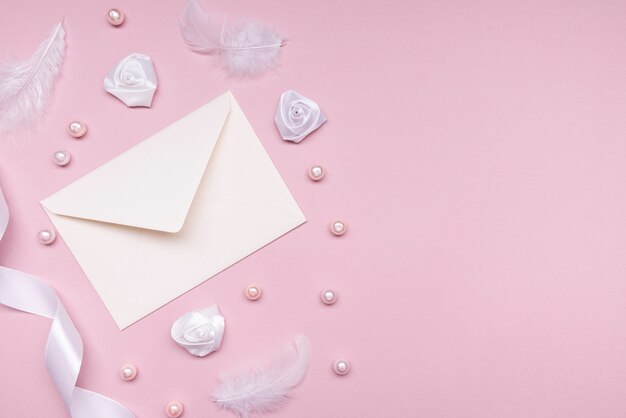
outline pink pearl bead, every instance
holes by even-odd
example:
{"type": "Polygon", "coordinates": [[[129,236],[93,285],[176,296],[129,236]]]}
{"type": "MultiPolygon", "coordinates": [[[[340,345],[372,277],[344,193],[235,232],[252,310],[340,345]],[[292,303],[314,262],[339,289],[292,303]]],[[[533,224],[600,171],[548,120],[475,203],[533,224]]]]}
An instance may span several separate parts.
{"type": "Polygon", "coordinates": [[[322,166],[316,165],[309,169],[308,176],[314,181],[319,181],[323,178],[325,174],[325,171],[322,166]]]}
{"type": "Polygon", "coordinates": [[[47,230],[43,230],[39,231],[38,235],[38,239],[41,244],[48,245],[52,244],[55,240],[56,238],[56,234],[54,230],[50,230],[46,229],[47,230]]]}
{"type": "Polygon", "coordinates": [[[171,401],[166,405],[165,412],[168,417],[172,418],[176,418],[181,416],[183,412],[183,406],[181,402],[177,401],[171,401]]]}
{"type": "Polygon", "coordinates": [[[114,26],[118,26],[122,24],[125,20],[125,16],[122,12],[117,9],[110,9],[107,14],[107,19],[110,24],[114,26]]]}
{"type": "Polygon", "coordinates": [[[131,381],[135,379],[137,375],[137,370],[136,366],[129,364],[122,366],[120,370],[120,376],[122,380],[127,381],[131,381]]]}
{"type": "Polygon", "coordinates": [[[254,301],[258,300],[261,296],[261,289],[259,286],[255,285],[249,285],[246,289],[245,294],[246,298],[252,301],[254,301]]]}
{"type": "Polygon", "coordinates": [[[79,138],[83,137],[86,134],[87,130],[87,125],[79,121],[72,121],[68,126],[68,131],[71,136],[75,138],[79,138]]]}
{"type": "Polygon", "coordinates": [[[350,370],[350,365],[348,361],[343,359],[339,359],[334,362],[333,367],[333,371],[338,375],[342,376],[348,374],[350,370]]]}
{"type": "Polygon", "coordinates": [[[335,303],[337,300],[338,295],[337,294],[334,290],[328,289],[323,291],[322,292],[320,296],[322,302],[327,305],[331,305],[335,303]]]}
{"type": "Polygon", "coordinates": [[[330,229],[333,234],[337,236],[340,236],[344,234],[347,230],[347,226],[344,222],[340,221],[335,221],[330,224],[330,229]]]}

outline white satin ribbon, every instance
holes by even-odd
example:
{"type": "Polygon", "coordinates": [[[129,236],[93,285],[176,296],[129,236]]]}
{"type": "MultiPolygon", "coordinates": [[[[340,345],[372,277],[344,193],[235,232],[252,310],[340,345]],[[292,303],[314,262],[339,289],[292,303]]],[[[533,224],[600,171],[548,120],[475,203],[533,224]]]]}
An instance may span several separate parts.
{"type": "Polygon", "coordinates": [[[0,190],[0,240],[1,240],[6,229],[8,225],[9,215],[8,206],[5,199],[1,187],[0,190]]]}
{"type": "MultiPolygon", "coordinates": [[[[52,319],[52,324],[45,351],[45,364],[72,418],[134,418],[134,414],[124,406],[113,400],[102,395],[75,386],[82,363],[83,351],[83,342],[76,328],[52,287],[34,276],[0,266],[0,304],[22,311],[52,319]]],[[[0,188],[0,240],[8,224],[9,214],[4,197],[0,188]]]]}

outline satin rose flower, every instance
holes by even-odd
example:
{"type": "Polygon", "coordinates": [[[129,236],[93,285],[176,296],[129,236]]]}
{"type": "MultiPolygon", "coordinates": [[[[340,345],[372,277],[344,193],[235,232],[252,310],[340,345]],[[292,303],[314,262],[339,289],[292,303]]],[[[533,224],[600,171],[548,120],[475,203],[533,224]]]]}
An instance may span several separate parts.
{"type": "Polygon", "coordinates": [[[225,326],[225,322],[217,304],[205,309],[188,312],[173,323],[171,330],[171,335],[174,341],[184,348],[194,356],[203,357],[219,349],[223,337],[225,326]]]}
{"type": "Polygon", "coordinates": [[[104,80],[104,86],[105,90],[119,99],[130,107],[151,107],[153,97],[158,85],[157,78],[151,58],[149,56],[137,53],[133,53],[122,60],[111,69],[104,80]]]}
{"type": "Polygon", "coordinates": [[[317,129],[328,120],[316,102],[303,96],[294,90],[288,90],[281,95],[275,118],[275,122],[281,137],[285,140],[297,143],[301,141],[308,135],[317,129]]]}

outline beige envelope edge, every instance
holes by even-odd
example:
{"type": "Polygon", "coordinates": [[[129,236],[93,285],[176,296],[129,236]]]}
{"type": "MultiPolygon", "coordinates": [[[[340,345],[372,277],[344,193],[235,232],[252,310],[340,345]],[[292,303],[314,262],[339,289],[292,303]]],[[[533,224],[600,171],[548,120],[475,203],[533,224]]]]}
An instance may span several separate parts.
{"type": "Polygon", "coordinates": [[[305,222],[305,218],[232,94],[227,92],[49,197],[41,202],[51,220],[120,328],[125,328],[305,222]]]}

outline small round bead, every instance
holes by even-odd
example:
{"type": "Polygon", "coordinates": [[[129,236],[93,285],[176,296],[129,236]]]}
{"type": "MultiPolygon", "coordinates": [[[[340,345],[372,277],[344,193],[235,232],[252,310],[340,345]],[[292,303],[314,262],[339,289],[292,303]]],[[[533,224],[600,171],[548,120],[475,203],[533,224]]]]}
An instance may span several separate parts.
{"type": "Polygon", "coordinates": [[[79,121],[72,121],[68,126],[68,131],[71,136],[75,138],[79,138],[83,137],[86,134],[87,130],[87,125],[79,121]]]}
{"type": "Polygon", "coordinates": [[[331,305],[335,303],[337,300],[338,295],[337,294],[334,290],[328,289],[323,291],[322,290],[320,297],[322,302],[327,305],[331,305]]]}
{"type": "Polygon", "coordinates": [[[120,376],[122,380],[126,381],[130,381],[135,379],[137,375],[137,370],[136,366],[129,364],[122,366],[120,370],[120,376]]]}
{"type": "Polygon", "coordinates": [[[110,9],[107,14],[107,19],[110,24],[114,26],[118,26],[122,24],[125,20],[125,16],[122,12],[117,9],[110,9]]]}
{"type": "Polygon", "coordinates": [[[168,417],[172,418],[176,418],[181,416],[183,412],[183,405],[181,402],[177,401],[171,401],[166,405],[165,412],[168,417]]]}
{"type": "Polygon", "coordinates": [[[38,235],[38,239],[41,244],[48,245],[52,244],[55,240],[56,238],[56,234],[54,230],[50,230],[46,229],[47,230],[43,230],[39,231],[38,235]]]}
{"type": "Polygon", "coordinates": [[[322,179],[325,175],[325,171],[322,166],[316,165],[309,169],[308,176],[309,174],[310,179],[314,181],[318,181],[322,179]]]}
{"type": "Polygon", "coordinates": [[[250,285],[245,289],[245,294],[246,298],[252,301],[254,301],[258,300],[261,296],[261,289],[259,286],[255,285],[250,285]]]}
{"type": "Polygon", "coordinates": [[[56,151],[53,156],[53,160],[57,165],[61,166],[65,166],[70,163],[71,159],[71,155],[69,152],[62,150],[58,151],[56,151]]]}
{"type": "Polygon", "coordinates": [[[334,362],[333,367],[333,371],[338,375],[342,376],[347,374],[350,370],[350,365],[348,361],[343,359],[339,359],[334,362]]]}
{"type": "Polygon", "coordinates": [[[130,73],[127,73],[122,76],[122,82],[127,85],[130,86],[131,86],[135,83],[136,79],[134,75],[130,73]]]}
{"type": "Polygon", "coordinates": [[[344,222],[340,221],[335,221],[331,223],[330,228],[331,231],[334,235],[339,236],[343,235],[346,231],[347,230],[347,226],[344,222]]]}

